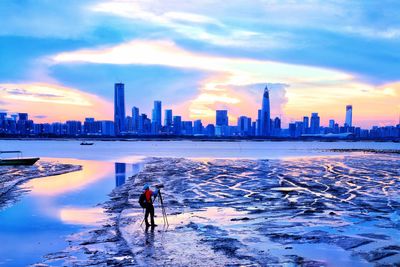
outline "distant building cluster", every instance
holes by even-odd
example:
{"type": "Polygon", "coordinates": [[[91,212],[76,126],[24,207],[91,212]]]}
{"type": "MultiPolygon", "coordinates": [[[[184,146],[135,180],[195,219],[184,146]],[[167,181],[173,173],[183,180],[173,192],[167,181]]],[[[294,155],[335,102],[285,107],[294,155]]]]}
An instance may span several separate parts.
{"type": "Polygon", "coordinates": [[[280,117],[271,118],[269,89],[265,87],[262,98],[262,104],[256,120],[246,116],[238,116],[236,125],[230,125],[228,110],[216,110],[215,119],[215,124],[203,125],[202,120],[184,121],[180,115],[174,115],[172,109],[165,109],[163,114],[162,101],[154,101],[151,118],[146,114],[140,112],[138,107],[132,107],[130,115],[126,115],[124,88],[124,83],[116,83],[114,87],[114,121],[104,120],[99,121],[92,118],[86,118],[84,122],[72,120],[62,123],[58,122],[52,123],[36,123],[28,118],[28,113],[13,114],[9,118],[6,113],[0,113],[0,135],[5,136],[9,135],[16,136],[66,136],[70,137],[89,136],[129,136],[202,136],[206,137],[289,138],[295,139],[323,137],[331,138],[386,139],[400,137],[400,123],[396,126],[379,127],[375,126],[370,129],[363,129],[353,126],[352,120],[353,110],[352,105],[346,105],[345,125],[340,125],[333,120],[329,120],[329,126],[325,127],[320,125],[320,118],[318,113],[312,113],[310,117],[304,116],[302,120],[289,123],[288,129],[282,129],[280,117]]]}

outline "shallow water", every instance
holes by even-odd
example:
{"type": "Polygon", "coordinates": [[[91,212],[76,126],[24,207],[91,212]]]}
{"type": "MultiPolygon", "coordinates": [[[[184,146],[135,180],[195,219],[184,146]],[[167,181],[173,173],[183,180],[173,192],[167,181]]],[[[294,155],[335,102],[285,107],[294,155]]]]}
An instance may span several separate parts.
{"type": "MultiPolygon", "coordinates": [[[[12,206],[0,212],[0,265],[9,266],[22,266],[40,261],[43,255],[62,250],[69,246],[65,239],[68,235],[98,226],[98,221],[104,217],[102,208],[96,205],[107,200],[107,195],[117,186],[122,185],[127,177],[139,171],[140,165],[134,164],[149,156],[195,158],[200,162],[215,158],[286,159],[304,157],[334,156],[339,153],[325,152],[317,149],[343,148],[390,149],[400,149],[400,144],[390,143],[356,142],[334,142],[330,143],[312,142],[194,142],[190,141],[136,142],[97,142],[92,146],[80,146],[78,141],[32,141],[0,140],[0,150],[22,150],[25,156],[37,156],[50,160],[57,160],[61,162],[83,165],[83,171],[57,176],[32,180],[22,186],[32,191],[22,196],[21,200],[12,206]],[[130,164],[115,164],[115,162],[122,162],[130,164]]],[[[312,192],[298,184],[294,185],[287,181],[287,186],[276,189],[276,194],[286,191],[288,200],[294,203],[300,200],[298,196],[289,192],[303,190],[327,199],[331,197],[324,189],[317,192],[312,192]]],[[[186,192],[205,199],[226,198],[229,194],[216,190],[203,191],[199,188],[194,188],[193,192],[186,192]]],[[[243,192],[247,197],[262,196],[251,189],[251,180],[230,186],[232,192],[243,192]]],[[[354,181],[348,181],[351,183],[346,185],[350,190],[343,192],[343,201],[352,202],[354,197],[354,191],[361,192],[354,181]]],[[[389,182],[377,183],[376,193],[394,195],[389,182]]],[[[351,174],[353,170],[344,170],[340,165],[333,167],[327,164],[326,169],[344,177],[351,174]]],[[[223,173],[213,181],[217,184],[229,183],[233,179],[223,173]]],[[[248,177],[246,173],[235,174],[235,180],[248,177]]],[[[365,193],[364,197],[373,199],[374,190],[365,193]]],[[[362,176],[362,165],[359,171],[361,182],[369,178],[362,176]]],[[[391,207],[391,198],[387,198],[386,209],[391,207]]],[[[300,244],[297,250],[299,254],[306,246],[300,244]]],[[[370,227],[367,222],[359,222],[364,227],[370,227]]],[[[388,173],[378,174],[387,180],[388,173]]],[[[199,170],[194,176],[203,174],[205,170],[199,170]]],[[[227,174],[234,170],[227,167],[227,174]]],[[[392,214],[394,221],[397,214],[392,214]]],[[[210,188],[217,188],[210,184],[210,188]]],[[[391,234],[398,235],[397,231],[391,234]]]]}
{"type": "Polygon", "coordinates": [[[24,189],[31,190],[28,194],[23,195],[20,201],[12,206],[0,211],[0,266],[24,266],[41,261],[44,255],[61,249],[67,246],[65,239],[68,235],[97,225],[105,216],[102,208],[96,205],[107,200],[107,196],[115,187],[123,184],[126,178],[138,172],[141,165],[137,163],[130,164],[83,160],[56,158],[48,159],[43,160],[56,160],[63,163],[82,165],[82,171],[75,172],[31,180],[23,185],[24,189]]]}
{"type": "Polygon", "coordinates": [[[3,150],[22,150],[25,156],[34,156],[58,158],[72,158],[90,160],[97,160],[117,162],[130,162],[145,157],[173,157],[196,158],[240,158],[263,159],[275,159],[291,157],[334,155],[339,153],[320,151],[322,149],[400,149],[400,143],[384,142],[272,142],[254,142],[250,141],[236,142],[205,142],[181,141],[95,141],[93,146],[80,146],[80,141],[36,141],[0,140],[0,148],[3,150]]]}

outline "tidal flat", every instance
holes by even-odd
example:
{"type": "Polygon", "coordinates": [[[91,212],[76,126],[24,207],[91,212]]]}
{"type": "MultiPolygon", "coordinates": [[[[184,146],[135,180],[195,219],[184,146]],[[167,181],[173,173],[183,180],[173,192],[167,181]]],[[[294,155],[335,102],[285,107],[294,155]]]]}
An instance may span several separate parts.
{"type": "Polygon", "coordinates": [[[324,266],[395,266],[400,264],[400,159],[398,155],[354,154],[343,155],[265,160],[227,159],[147,158],[142,170],[128,179],[126,183],[114,189],[103,206],[109,218],[96,228],[71,235],[68,239],[69,245],[64,250],[46,255],[45,260],[36,266],[85,266],[89,265],[102,266],[324,266]],[[154,229],[146,229],[142,224],[143,212],[138,203],[139,194],[144,183],[164,185],[162,192],[169,223],[168,227],[164,224],[159,202],[156,202],[156,222],[159,226],[154,229]]]}

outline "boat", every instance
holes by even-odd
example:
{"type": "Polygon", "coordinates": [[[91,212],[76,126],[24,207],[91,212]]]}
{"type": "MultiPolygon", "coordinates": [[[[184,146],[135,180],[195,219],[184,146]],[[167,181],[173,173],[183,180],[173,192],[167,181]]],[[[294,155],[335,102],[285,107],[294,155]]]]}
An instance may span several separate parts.
{"type": "Polygon", "coordinates": [[[14,158],[0,158],[0,166],[10,166],[29,165],[33,165],[41,158],[35,157],[26,158],[22,157],[22,152],[20,151],[0,151],[0,155],[5,154],[17,154],[18,156],[14,158]]]}
{"type": "Polygon", "coordinates": [[[95,143],[91,142],[88,142],[84,141],[79,144],[81,145],[92,145],[95,143]]]}

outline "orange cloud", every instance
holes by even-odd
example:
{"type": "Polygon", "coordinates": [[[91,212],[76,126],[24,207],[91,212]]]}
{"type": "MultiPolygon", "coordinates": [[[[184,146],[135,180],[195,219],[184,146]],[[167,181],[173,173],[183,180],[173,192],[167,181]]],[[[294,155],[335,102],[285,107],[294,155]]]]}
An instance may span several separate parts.
{"type": "Polygon", "coordinates": [[[82,120],[86,117],[94,117],[97,119],[110,119],[112,112],[112,104],[98,96],[80,91],[80,90],[55,84],[37,83],[22,83],[18,84],[0,84],[0,96],[2,100],[2,107],[9,113],[26,112],[37,122],[65,121],[68,120],[82,120]]]}
{"type": "Polygon", "coordinates": [[[345,107],[348,103],[353,105],[353,124],[357,126],[369,127],[372,124],[381,126],[386,125],[394,125],[398,123],[398,118],[400,111],[400,83],[393,83],[375,87],[365,84],[351,83],[344,87],[337,85],[327,85],[320,87],[299,86],[294,89],[290,88],[287,91],[289,101],[285,107],[285,115],[292,120],[301,120],[302,116],[307,114],[309,117],[311,112],[318,112],[324,125],[327,125],[329,119],[334,119],[340,124],[344,124],[345,114],[345,107]]]}

